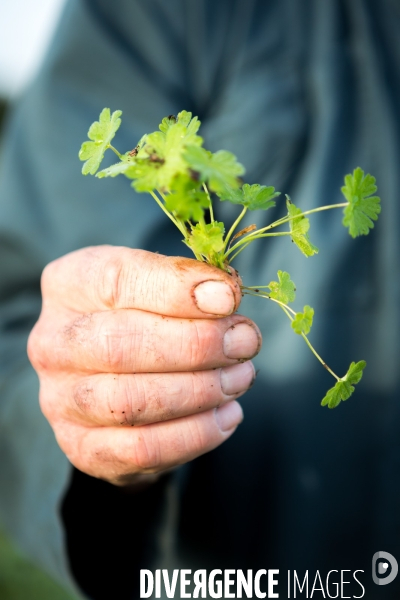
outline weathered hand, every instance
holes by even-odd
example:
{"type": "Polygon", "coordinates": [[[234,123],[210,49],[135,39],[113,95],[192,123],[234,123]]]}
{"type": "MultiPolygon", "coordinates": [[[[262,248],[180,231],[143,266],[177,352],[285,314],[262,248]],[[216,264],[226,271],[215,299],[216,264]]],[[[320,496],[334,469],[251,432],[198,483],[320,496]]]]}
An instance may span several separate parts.
{"type": "Polygon", "coordinates": [[[126,248],[102,246],[76,251],[48,264],[42,276],[43,307],[41,315],[30,336],[28,346],[29,357],[40,378],[40,401],[42,410],[54,430],[59,445],[73,464],[87,474],[104,479],[118,485],[126,485],[140,480],[141,474],[158,473],[188,461],[216,447],[230,437],[242,419],[241,406],[234,400],[249,388],[254,377],[254,368],[249,359],[260,350],[261,336],[253,322],[235,313],[241,299],[240,287],[235,276],[191,259],[164,256],[126,248]]]}

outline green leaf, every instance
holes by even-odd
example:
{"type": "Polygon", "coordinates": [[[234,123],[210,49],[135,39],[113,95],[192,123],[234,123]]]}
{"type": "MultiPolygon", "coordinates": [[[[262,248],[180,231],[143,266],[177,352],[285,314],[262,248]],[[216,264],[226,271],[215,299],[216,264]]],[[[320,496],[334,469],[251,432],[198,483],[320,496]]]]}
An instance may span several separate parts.
{"type": "Polygon", "coordinates": [[[164,186],[160,184],[165,180],[165,171],[160,177],[158,172],[164,161],[158,160],[157,161],[146,159],[138,159],[129,171],[130,178],[134,180],[132,183],[132,187],[134,187],[137,192],[150,192],[156,189],[162,189],[164,186]]]}
{"type": "Polygon", "coordinates": [[[199,183],[194,181],[189,177],[185,175],[178,175],[173,181],[171,187],[171,194],[167,195],[166,200],[166,208],[176,216],[184,221],[192,220],[195,221],[202,221],[204,218],[204,209],[209,208],[209,201],[206,193],[199,188],[199,183]]]}
{"type": "Polygon", "coordinates": [[[310,226],[309,219],[303,216],[302,215],[302,210],[291,203],[290,199],[287,195],[287,201],[288,217],[294,217],[289,223],[292,240],[306,257],[308,257],[318,253],[319,249],[310,242],[307,232],[310,226]]]}
{"type": "Polygon", "coordinates": [[[310,306],[307,305],[303,307],[303,312],[297,313],[294,319],[291,324],[293,329],[296,333],[300,335],[304,333],[306,336],[310,332],[312,325],[313,321],[314,311],[310,306]]]}
{"type": "Polygon", "coordinates": [[[346,375],[337,382],[334,387],[327,392],[321,403],[322,406],[327,406],[332,409],[338,406],[340,402],[348,399],[354,391],[354,385],[360,381],[362,377],[363,371],[366,365],[366,361],[360,361],[356,363],[352,362],[346,375]]]}
{"type": "Polygon", "coordinates": [[[135,159],[135,161],[141,158],[147,158],[148,156],[146,152],[144,150],[147,140],[147,134],[144,134],[141,138],[136,146],[132,151],[128,152],[124,156],[129,158],[131,160],[135,159]]]}
{"type": "Polygon", "coordinates": [[[238,177],[244,173],[244,166],[237,162],[235,155],[225,150],[221,150],[213,154],[203,148],[194,146],[189,146],[184,154],[184,157],[190,169],[199,173],[199,177],[202,182],[207,182],[211,191],[219,193],[223,193],[228,188],[236,189],[239,185],[238,177]]]}
{"type": "Polygon", "coordinates": [[[100,178],[109,177],[115,177],[118,175],[123,174],[132,179],[131,167],[136,164],[137,161],[140,156],[141,151],[144,146],[147,139],[147,134],[144,134],[134,149],[122,155],[120,162],[114,164],[107,168],[97,172],[96,177],[100,178]]]}
{"type": "Polygon", "coordinates": [[[177,122],[177,118],[173,115],[169,115],[168,117],[164,117],[162,120],[161,124],[159,125],[159,129],[161,132],[166,133],[170,127],[176,123],[177,122]]]}
{"type": "Polygon", "coordinates": [[[92,124],[88,132],[89,141],[84,142],[81,147],[79,154],[80,160],[85,161],[81,171],[85,175],[89,174],[94,175],[98,169],[102,161],[105,152],[119,127],[121,123],[120,117],[122,113],[120,110],[114,111],[110,117],[110,108],[104,108],[100,115],[99,120],[92,124]]]}
{"type": "Polygon", "coordinates": [[[123,156],[123,160],[108,167],[107,168],[97,172],[96,175],[97,178],[111,177],[115,177],[121,174],[125,174],[129,178],[129,171],[134,164],[135,164],[135,160],[127,154],[123,156]]]}
{"type": "Polygon", "coordinates": [[[197,116],[192,117],[192,113],[185,111],[181,111],[177,117],[178,122],[184,125],[187,129],[186,135],[188,139],[196,134],[201,124],[197,116]]]}
{"type": "Polygon", "coordinates": [[[279,282],[271,281],[267,287],[272,291],[269,294],[270,297],[286,304],[295,300],[295,294],[296,288],[294,282],[290,278],[289,273],[279,270],[277,274],[278,276],[279,282]]]}
{"type": "Polygon", "coordinates": [[[349,228],[350,235],[354,238],[360,235],[367,235],[374,226],[373,221],[376,221],[381,210],[380,201],[380,197],[371,195],[377,191],[377,187],[375,184],[375,178],[369,174],[364,175],[364,171],[358,166],[351,174],[345,176],[345,184],[341,189],[342,192],[349,204],[345,207],[344,212],[343,225],[349,228]]]}
{"type": "Polygon", "coordinates": [[[149,192],[155,189],[169,189],[174,178],[178,175],[187,173],[188,166],[182,154],[188,145],[196,147],[202,144],[203,139],[195,134],[201,124],[196,117],[191,120],[191,113],[184,112],[179,114],[175,123],[169,122],[168,128],[163,120],[160,126],[163,130],[154,132],[147,135],[144,146],[140,150],[136,158],[135,165],[129,172],[129,176],[136,180],[133,185],[138,192],[149,192]]]}
{"type": "Polygon", "coordinates": [[[225,231],[223,222],[215,222],[208,224],[198,223],[193,229],[190,237],[188,243],[195,253],[204,255],[205,256],[209,256],[219,252],[223,249],[224,245],[223,235],[225,231]]]}
{"type": "Polygon", "coordinates": [[[275,188],[271,186],[268,187],[257,184],[250,185],[248,184],[244,184],[241,189],[225,189],[223,193],[218,194],[221,200],[223,201],[227,200],[235,204],[240,204],[246,207],[250,210],[266,210],[276,205],[273,199],[281,194],[279,192],[275,192],[275,188]]]}

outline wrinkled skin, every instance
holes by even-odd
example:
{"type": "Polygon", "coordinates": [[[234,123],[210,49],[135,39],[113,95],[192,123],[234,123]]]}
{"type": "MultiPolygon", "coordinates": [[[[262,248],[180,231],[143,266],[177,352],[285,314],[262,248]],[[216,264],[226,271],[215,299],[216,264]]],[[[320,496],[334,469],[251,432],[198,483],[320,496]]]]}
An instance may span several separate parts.
{"type": "Polygon", "coordinates": [[[123,486],[154,479],[159,474],[213,449],[230,437],[242,419],[242,410],[236,399],[246,391],[254,379],[254,369],[250,360],[260,349],[261,337],[256,325],[236,312],[241,300],[240,281],[235,273],[230,274],[191,259],[172,257],[119,247],[101,246],[78,250],[51,263],[45,268],[42,278],[43,308],[39,319],[31,333],[28,344],[29,357],[40,378],[40,406],[55,432],[58,443],[72,464],[85,473],[123,486]]]}

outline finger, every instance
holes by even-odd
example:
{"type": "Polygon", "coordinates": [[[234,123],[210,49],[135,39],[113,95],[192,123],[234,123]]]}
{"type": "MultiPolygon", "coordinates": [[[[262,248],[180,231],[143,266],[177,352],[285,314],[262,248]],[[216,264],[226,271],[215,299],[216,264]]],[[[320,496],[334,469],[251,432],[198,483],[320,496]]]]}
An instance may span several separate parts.
{"type": "Polygon", "coordinates": [[[133,482],[138,473],[157,473],[189,461],[215,448],[229,438],[243,418],[241,407],[235,400],[221,407],[199,414],[145,426],[123,428],[111,427],[87,428],[83,426],[60,422],[56,424],[55,429],[58,443],[71,462],[79,469],[90,475],[104,479],[118,485],[125,485],[133,482]]]}
{"type": "Polygon", "coordinates": [[[61,415],[88,424],[108,426],[123,425],[132,425],[139,426],[178,418],[206,411],[228,402],[241,395],[251,386],[255,377],[255,371],[251,360],[247,362],[217,370],[182,373],[120,375],[110,374],[96,374],[85,378],[73,376],[67,383],[65,377],[43,380],[41,388],[41,408],[48,419],[52,420],[61,415]]]}
{"type": "Polygon", "coordinates": [[[233,270],[231,274],[196,260],[179,257],[169,257],[140,250],[135,250],[123,247],[99,246],[75,251],[49,264],[43,272],[42,281],[42,289],[45,304],[56,303],[80,312],[87,312],[123,308],[134,308],[170,316],[179,316],[185,318],[202,318],[212,316],[224,316],[234,313],[240,304],[241,294],[238,277],[233,270]]]}
{"type": "Polygon", "coordinates": [[[235,364],[238,360],[242,361],[250,359],[261,349],[261,334],[253,322],[240,315],[234,315],[225,319],[207,320],[203,319],[189,320],[160,316],[142,311],[128,310],[118,311],[107,311],[76,317],[69,321],[57,332],[53,331],[54,326],[60,319],[60,314],[40,320],[32,335],[30,348],[35,345],[34,340],[40,340],[40,347],[38,351],[42,356],[38,359],[33,356],[34,352],[29,352],[34,365],[40,363],[49,368],[90,372],[135,373],[173,372],[210,369],[235,364]]]}

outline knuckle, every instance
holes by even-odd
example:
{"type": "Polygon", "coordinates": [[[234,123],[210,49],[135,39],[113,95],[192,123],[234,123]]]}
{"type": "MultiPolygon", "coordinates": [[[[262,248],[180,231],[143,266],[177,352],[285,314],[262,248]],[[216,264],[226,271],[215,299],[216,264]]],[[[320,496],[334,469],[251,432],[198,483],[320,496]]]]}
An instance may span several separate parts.
{"type": "Polygon", "coordinates": [[[189,356],[189,364],[194,367],[200,366],[206,363],[214,356],[216,351],[215,328],[214,323],[206,323],[193,320],[190,335],[185,339],[189,340],[189,348],[185,343],[185,354],[188,350],[189,356]]]}
{"type": "Polygon", "coordinates": [[[28,338],[27,345],[27,355],[32,365],[37,372],[47,368],[50,363],[50,357],[46,347],[46,336],[42,327],[41,317],[31,331],[28,338]]]}
{"type": "Polygon", "coordinates": [[[27,351],[28,357],[34,368],[37,362],[39,345],[38,342],[38,324],[36,323],[29,335],[27,343],[27,351]]]}
{"type": "Polygon", "coordinates": [[[91,312],[86,314],[80,315],[71,322],[69,323],[63,328],[62,333],[65,342],[70,343],[83,343],[87,336],[87,332],[92,329],[93,315],[91,312]]]}
{"type": "Polygon", "coordinates": [[[48,421],[51,422],[54,411],[53,404],[51,401],[49,394],[48,395],[42,385],[39,392],[39,403],[41,411],[48,421]]]}
{"type": "Polygon", "coordinates": [[[54,386],[45,380],[41,381],[39,393],[39,404],[41,412],[48,421],[52,427],[54,429],[60,419],[65,416],[65,408],[58,392],[61,390],[54,390],[54,386]]]}
{"type": "Polygon", "coordinates": [[[194,372],[191,379],[191,395],[195,400],[199,407],[207,403],[210,399],[214,390],[214,384],[208,383],[208,379],[203,374],[194,372]]]}
{"type": "Polygon", "coordinates": [[[188,428],[188,438],[186,443],[187,445],[188,453],[196,455],[201,454],[208,446],[209,440],[205,428],[201,426],[202,420],[197,418],[192,420],[188,428]]]}
{"type": "Polygon", "coordinates": [[[131,376],[123,374],[113,374],[111,384],[106,386],[105,395],[105,402],[109,411],[113,416],[116,424],[125,425],[134,425],[141,421],[145,412],[145,399],[136,380],[135,376],[131,376]]]}
{"type": "Polygon", "coordinates": [[[54,274],[56,270],[59,259],[51,262],[46,265],[42,272],[41,279],[41,288],[43,296],[46,296],[51,287],[54,278],[54,274]]]}
{"type": "Polygon", "coordinates": [[[126,468],[126,460],[119,457],[117,452],[113,449],[108,446],[98,443],[89,447],[87,452],[88,456],[90,462],[97,462],[101,464],[103,468],[106,467],[107,471],[111,469],[116,472],[123,472],[126,468]]]}
{"type": "Polygon", "coordinates": [[[175,417],[174,407],[180,403],[184,398],[182,391],[184,387],[179,376],[173,377],[155,374],[146,382],[146,391],[144,401],[144,409],[150,411],[156,421],[164,421],[175,417]]]}
{"type": "Polygon", "coordinates": [[[159,437],[156,431],[153,428],[146,431],[144,430],[139,434],[134,447],[134,461],[138,468],[143,472],[157,472],[161,467],[161,446],[159,437]]]}
{"type": "Polygon", "coordinates": [[[87,379],[78,383],[73,390],[72,396],[75,404],[80,411],[85,415],[92,411],[94,407],[95,403],[95,398],[94,387],[87,379]]]}
{"type": "Polygon", "coordinates": [[[116,393],[114,396],[114,405],[122,411],[125,417],[125,419],[129,424],[133,424],[137,421],[139,416],[142,417],[146,414],[146,393],[139,381],[134,375],[132,376],[118,378],[117,383],[116,393]]]}
{"type": "Polygon", "coordinates": [[[98,319],[94,329],[96,330],[92,339],[95,355],[107,371],[116,372],[124,371],[132,373],[139,369],[139,371],[150,362],[154,362],[155,345],[149,337],[148,332],[138,316],[133,317],[126,311],[116,311],[111,314],[106,312],[98,319]]]}
{"type": "Polygon", "coordinates": [[[110,333],[105,332],[96,336],[95,340],[93,340],[93,345],[94,353],[98,358],[101,364],[107,370],[111,372],[116,372],[123,366],[124,352],[124,339],[110,333]]]}
{"type": "Polygon", "coordinates": [[[168,277],[168,273],[165,268],[164,263],[156,261],[149,261],[146,265],[144,271],[143,269],[140,284],[138,281],[137,290],[141,302],[147,301],[150,305],[156,307],[160,310],[166,308],[165,299],[167,297],[166,290],[166,284],[171,282],[168,277]]]}
{"type": "Polygon", "coordinates": [[[124,262],[119,254],[112,253],[105,263],[103,263],[100,269],[101,271],[99,278],[99,294],[103,303],[106,308],[113,308],[119,306],[121,303],[123,293],[125,278],[125,273],[124,262]]]}

